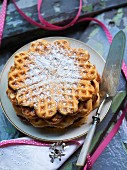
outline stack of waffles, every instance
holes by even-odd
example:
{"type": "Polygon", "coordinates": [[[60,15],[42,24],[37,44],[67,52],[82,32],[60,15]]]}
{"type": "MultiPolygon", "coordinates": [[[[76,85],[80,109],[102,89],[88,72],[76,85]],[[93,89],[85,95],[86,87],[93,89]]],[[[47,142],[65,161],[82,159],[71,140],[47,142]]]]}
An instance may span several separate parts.
{"type": "Polygon", "coordinates": [[[95,66],[91,64],[89,60],[90,56],[88,51],[80,48],[76,49],[71,47],[68,41],[64,40],[57,40],[53,42],[49,42],[43,39],[39,39],[31,43],[28,51],[23,51],[15,54],[14,61],[14,65],[10,69],[8,76],[8,85],[7,94],[15,110],[17,115],[31,124],[36,127],[48,127],[65,128],[69,126],[79,126],[85,123],[90,112],[98,106],[100,101],[99,89],[100,77],[97,71],[95,66]]]}

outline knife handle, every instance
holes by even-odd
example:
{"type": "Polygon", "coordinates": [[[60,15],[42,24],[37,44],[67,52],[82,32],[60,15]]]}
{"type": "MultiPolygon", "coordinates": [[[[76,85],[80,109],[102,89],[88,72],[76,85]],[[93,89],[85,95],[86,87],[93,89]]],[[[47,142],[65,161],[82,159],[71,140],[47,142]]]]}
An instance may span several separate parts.
{"type": "Polygon", "coordinates": [[[96,127],[97,124],[100,120],[99,116],[102,109],[103,105],[105,101],[109,96],[108,93],[104,98],[100,105],[98,109],[97,108],[96,116],[93,116],[93,123],[90,128],[90,130],[89,130],[83,145],[76,164],[78,166],[83,166],[85,163],[88,152],[91,144],[92,140],[96,127]]]}
{"type": "Polygon", "coordinates": [[[97,122],[94,122],[91,126],[89,131],[88,132],[87,136],[86,137],[83,145],[80,153],[76,164],[78,166],[84,166],[88,152],[93,138],[94,133],[96,128],[97,122]]]}

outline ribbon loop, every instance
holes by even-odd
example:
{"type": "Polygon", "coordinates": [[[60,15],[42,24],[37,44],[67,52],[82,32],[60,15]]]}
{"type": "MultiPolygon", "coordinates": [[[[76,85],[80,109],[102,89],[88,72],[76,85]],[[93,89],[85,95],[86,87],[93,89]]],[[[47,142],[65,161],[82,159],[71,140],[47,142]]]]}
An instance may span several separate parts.
{"type": "Polygon", "coordinates": [[[69,27],[74,25],[78,19],[80,15],[82,7],[82,0],[80,0],[79,8],[77,13],[73,20],[68,24],[63,26],[57,26],[46,21],[41,15],[41,10],[42,0],[38,0],[38,6],[37,4],[38,13],[38,17],[41,23],[45,25],[47,28],[51,29],[52,28],[54,30],[63,30],[69,28],[69,27]]]}

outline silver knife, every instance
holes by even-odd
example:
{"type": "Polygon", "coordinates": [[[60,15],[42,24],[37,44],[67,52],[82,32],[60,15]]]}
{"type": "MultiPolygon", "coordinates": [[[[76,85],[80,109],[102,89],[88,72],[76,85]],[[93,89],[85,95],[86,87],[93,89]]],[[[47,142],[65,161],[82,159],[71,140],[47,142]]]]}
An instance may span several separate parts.
{"type": "Polygon", "coordinates": [[[84,166],[89,149],[91,144],[92,140],[96,127],[97,123],[99,123],[100,119],[99,116],[101,112],[101,110],[105,101],[108,97],[112,97],[111,98],[116,95],[117,90],[119,82],[120,75],[122,63],[122,60],[124,56],[125,44],[126,40],[125,35],[123,31],[119,31],[114,37],[111,45],[109,51],[104,69],[102,76],[102,81],[100,86],[100,90],[103,94],[103,99],[98,109],[97,108],[96,116],[93,116],[93,124],[92,124],[88,133],[86,137],[80,153],[76,164],[78,166],[84,166]]]}

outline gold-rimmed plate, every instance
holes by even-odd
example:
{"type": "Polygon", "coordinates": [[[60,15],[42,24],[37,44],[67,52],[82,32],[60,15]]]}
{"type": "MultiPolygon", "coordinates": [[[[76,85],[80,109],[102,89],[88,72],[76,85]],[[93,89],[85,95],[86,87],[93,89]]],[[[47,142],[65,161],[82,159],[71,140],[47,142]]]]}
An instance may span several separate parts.
{"type": "MultiPolygon", "coordinates": [[[[97,110],[92,111],[89,116],[86,124],[83,125],[79,127],[68,128],[60,130],[57,130],[53,128],[37,128],[27,124],[22,121],[21,120],[16,114],[9,99],[6,94],[6,92],[8,85],[8,73],[10,69],[11,66],[14,65],[14,58],[15,54],[21,51],[24,51],[29,49],[30,43],[21,48],[12,55],[6,64],[1,74],[0,89],[1,105],[3,109],[4,113],[10,122],[20,131],[25,134],[29,136],[40,140],[51,141],[65,141],[74,139],[79,137],[82,136],[88,132],[90,125],[92,121],[92,116],[95,115],[96,111],[97,110]]],[[[96,67],[100,75],[102,75],[103,70],[105,63],[105,62],[101,56],[94,50],[90,47],[84,43],[80,41],[73,39],[65,37],[49,37],[44,39],[50,42],[53,41],[60,39],[65,39],[70,42],[71,47],[76,48],[82,48],[89,51],[91,57],[90,58],[91,63],[93,63],[96,67]]],[[[109,101],[105,103],[105,104],[100,115],[100,119],[102,120],[104,118],[108,111],[110,107],[111,103],[111,101],[109,101]]]]}

